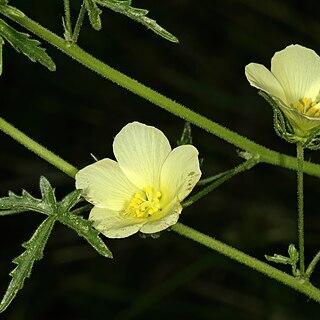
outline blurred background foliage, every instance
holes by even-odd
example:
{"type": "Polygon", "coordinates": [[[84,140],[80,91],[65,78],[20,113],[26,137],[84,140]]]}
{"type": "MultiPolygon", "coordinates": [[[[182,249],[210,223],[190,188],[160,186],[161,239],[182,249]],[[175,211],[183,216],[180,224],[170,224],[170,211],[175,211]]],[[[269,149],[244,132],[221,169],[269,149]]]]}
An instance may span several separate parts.
{"type": "MultiPolygon", "coordinates": [[[[60,225],[56,225],[42,261],[36,264],[31,278],[2,318],[10,320],[67,319],[87,320],[106,319],[261,319],[279,320],[314,319],[319,312],[319,305],[273,280],[206,249],[171,232],[166,232],[158,239],[142,239],[137,235],[121,240],[105,240],[115,255],[112,261],[101,257],[71,231],[60,225]]],[[[269,66],[272,55],[291,43],[298,43],[320,52],[319,4],[315,1],[204,0],[200,2],[189,0],[158,1],[154,0],[134,0],[134,6],[151,9],[150,16],[180,39],[179,45],[164,40],[128,18],[107,10],[103,13],[103,31],[97,32],[85,23],[78,42],[83,48],[114,67],[221,124],[273,149],[294,155],[296,149],[278,138],[273,131],[271,109],[247,82],[244,75],[244,66],[253,61],[269,66]]],[[[57,65],[57,72],[51,73],[40,65],[32,63],[7,45],[4,49],[4,73],[0,80],[2,116],[32,137],[79,168],[92,162],[90,152],[99,158],[112,157],[112,139],[126,123],[135,120],[159,127],[168,136],[173,145],[180,135],[185,122],[87,70],[48,44],[44,44],[57,65]]],[[[263,260],[264,254],[285,253],[289,243],[296,243],[296,177],[293,171],[261,164],[250,171],[235,177],[201,201],[183,211],[180,221],[263,260]]],[[[74,189],[74,181],[1,133],[0,192],[4,197],[9,189],[18,193],[23,187],[38,196],[38,179],[41,174],[48,177],[60,196],[74,189]]],[[[13,267],[10,261],[22,251],[21,243],[27,240],[44,217],[34,214],[26,213],[11,217],[2,217],[0,226],[1,248],[0,289],[3,294],[9,280],[8,273],[13,267]]],[[[232,168],[241,162],[234,147],[193,126],[193,141],[204,159],[202,168],[204,177],[232,168]]],[[[320,247],[320,220],[318,205],[319,178],[305,176],[306,223],[306,258],[309,262],[320,247]]],[[[12,0],[12,4],[23,10],[33,19],[59,34],[63,34],[61,20],[63,13],[63,1],[35,1],[12,0]]],[[[320,161],[319,153],[307,151],[306,158],[316,162],[320,161]]],[[[312,279],[319,288],[320,279],[318,266],[312,279]]],[[[74,0],[72,13],[74,18],[81,1],[74,0]]]]}

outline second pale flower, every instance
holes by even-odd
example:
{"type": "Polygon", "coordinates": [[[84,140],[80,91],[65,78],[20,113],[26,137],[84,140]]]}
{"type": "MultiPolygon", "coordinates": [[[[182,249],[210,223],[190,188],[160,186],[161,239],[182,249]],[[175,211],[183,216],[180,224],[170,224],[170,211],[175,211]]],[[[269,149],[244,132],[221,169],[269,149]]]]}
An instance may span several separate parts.
{"type": "Polygon", "coordinates": [[[299,45],[290,45],[283,50],[275,53],[271,61],[271,71],[261,64],[253,63],[248,64],[245,70],[246,76],[251,85],[265,92],[271,96],[277,104],[280,109],[289,120],[297,136],[302,137],[308,136],[311,130],[320,127],[320,105],[319,101],[320,83],[320,57],[312,50],[299,45]]]}

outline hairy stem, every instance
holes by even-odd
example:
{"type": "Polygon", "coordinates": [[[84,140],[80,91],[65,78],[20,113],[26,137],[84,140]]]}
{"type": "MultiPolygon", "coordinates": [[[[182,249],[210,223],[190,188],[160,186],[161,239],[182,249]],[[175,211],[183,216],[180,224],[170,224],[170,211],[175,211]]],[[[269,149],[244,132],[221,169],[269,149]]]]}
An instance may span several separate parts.
{"type": "Polygon", "coordinates": [[[0,130],[2,131],[27,148],[36,154],[40,157],[59,169],[70,177],[74,177],[77,171],[77,169],[69,163],[64,160],[38,143],[16,128],[9,123],[7,121],[0,117],[0,130]]]}
{"type": "Polygon", "coordinates": [[[262,273],[273,279],[274,279],[298,291],[305,294],[316,301],[320,303],[320,290],[313,286],[310,282],[299,279],[285,273],[263,262],[219,241],[194,229],[180,223],[175,224],[177,225],[172,226],[172,230],[181,235],[203,245],[228,257],[257,271],[262,273]]]}
{"type": "Polygon", "coordinates": [[[217,179],[212,183],[208,186],[185,201],[182,205],[185,208],[191,205],[202,198],[222,184],[230,179],[237,174],[250,169],[254,166],[259,162],[258,158],[254,157],[242,163],[238,166],[231,170],[230,170],[220,178],[217,179]]]}
{"type": "MultiPolygon", "coordinates": [[[[162,108],[211,133],[241,149],[260,156],[260,161],[274,165],[280,166],[291,169],[297,170],[296,158],[284,155],[260,145],[220,125],[193,111],[184,106],[146,86],[105,64],[89,54],[76,45],[71,46],[62,38],[51,32],[26,16],[20,17],[9,13],[0,6],[0,12],[29,30],[36,35],[50,43],[75,60],[104,77],[162,108]]],[[[306,162],[304,166],[304,171],[309,174],[320,177],[320,166],[312,163],[306,162]]]]}
{"type": "Polygon", "coordinates": [[[305,273],[304,256],[304,206],[303,183],[303,169],[304,155],[304,151],[303,147],[301,143],[297,143],[297,164],[298,168],[297,175],[297,191],[298,213],[298,232],[299,246],[299,250],[300,272],[303,277],[305,273]]]}
{"type": "Polygon", "coordinates": [[[313,272],[317,264],[320,260],[320,250],[315,256],[308,267],[306,271],[306,278],[309,279],[313,272]]]}

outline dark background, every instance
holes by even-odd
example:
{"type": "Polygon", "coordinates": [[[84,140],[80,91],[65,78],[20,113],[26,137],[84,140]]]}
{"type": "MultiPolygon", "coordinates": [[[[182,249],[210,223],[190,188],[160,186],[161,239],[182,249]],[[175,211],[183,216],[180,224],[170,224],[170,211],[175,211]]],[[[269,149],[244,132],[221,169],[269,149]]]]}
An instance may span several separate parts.
{"type": "MultiPolygon", "coordinates": [[[[137,235],[121,240],[105,240],[116,257],[112,261],[101,257],[71,230],[57,224],[48,243],[43,260],[35,264],[32,276],[1,319],[17,320],[60,319],[94,320],[99,319],[268,319],[273,320],[318,319],[320,306],[307,297],[172,232],[166,232],[158,239],[142,239],[137,235]]],[[[86,50],[110,65],[217,122],[257,142],[279,151],[294,155],[294,147],[281,140],[273,133],[271,109],[248,83],[244,75],[244,66],[253,61],[262,63],[269,67],[272,55],[293,42],[319,51],[320,37],[319,7],[316,1],[283,1],[225,0],[209,1],[173,0],[169,1],[135,0],[134,6],[151,9],[150,16],[178,37],[181,44],[172,44],[127,18],[105,8],[103,16],[103,31],[95,32],[86,21],[78,43],[86,50]]],[[[178,118],[89,71],[48,44],[43,43],[58,66],[54,74],[17,53],[6,43],[4,50],[4,73],[0,80],[2,117],[80,169],[91,162],[90,152],[100,158],[113,157],[111,146],[113,138],[122,127],[130,121],[136,120],[159,127],[174,144],[181,134],[184,122],[178,118]]],[[[264,254],[285,253],[289,243],[296,243],[296,179],[294,171],[262,164],[250,171],[237,176],[182,213],[180,221],[263,260],[264,254]]],[[[9,189],[18,193],[24,188],[39,196],[38,181],[40,174],[48,177],[57,190],[59,198],[74,189],[74,181],[6,136],[0,134],[0,194],[4,197],[9,189]]],[[[1,218],[0,231],[1,248],[0,289],[3,294],[10,279],[8,273],[13,267],[11,260],[22,252],[21,243],[29,239],[43,217],[34,212],[1,218]]],[[[235,147],[193,126],[193,139],[204,160],[202,169],[204,178],[231,168],[242,162],[235,147]]],[[[319,180],[307,175],[305,179],[306,223],[306,257],[307,263],[320,248],[319,180]]],[[[63,11],[62,1],[11,1],[32,18],[61,36],[63,32],[61,22],[63,11]]],[[[320,162],[319,153],[307,151],[305,158],[320,162]]],[[[319,266],[311,280],[320,287],[319,266]]],[[[74,17],[81,1],[72,1],[74,17]]]]}

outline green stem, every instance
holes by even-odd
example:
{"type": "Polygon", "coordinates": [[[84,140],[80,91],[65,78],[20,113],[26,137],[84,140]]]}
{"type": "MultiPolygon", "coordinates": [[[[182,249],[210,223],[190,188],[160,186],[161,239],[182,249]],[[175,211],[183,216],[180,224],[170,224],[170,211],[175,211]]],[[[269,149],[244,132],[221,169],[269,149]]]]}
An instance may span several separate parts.
{"type": "MultiPolygon", "coordinates": [[[[239,148],[260,156],[260,161],[274,165],[280,166],[291,169],[297,170],[297,164],[295,158],[276,152],[258,144],[226,128],[187,108],[180,104],[131,78],[100,61],[83,50],[79,46],[75,45],[70,46],[64,39],[51,32],[26,16],[20,17],[11,14],[0,5],[0,12],[36,35],[50,43],[75,60],[104,77],[162,108],[182,118],[215,135],[239,148]]],[[[304,171],[309,174],[320,177],[320,166],[312,163],[306,162],[304,167],[304,171]]]]}
{"type": "Polygon", "coordinates": [[[80,32],[81,27],[84,19],[85,13],[85,6],[83,1],[80,8],[80,10],[75,26],[72,36],[72,43],[76,43],[78,40],[80,32]]]}
{"type": "Polygon", "coordinates": [[[297,165],[298,169],[297,174],[297,185],[298,219],[298,232],[299,246],[299,250],[300,272],[303,277],[305,273],[304,256],[304,207],[303,184],[303,169],[304,155],[304,151],[303,147],[301,143],[297,143],[297,165]]]}
{"type": "Polygon", "coordinates": [[[57,168],[71,177],[74,177],[77,171],[77,169],[69,163],[64,160],[63,159],[39,144],[26,135],[6,121],[0,117],[0,130],[2,131],[27,148],[57,168]]]}
{"type": "Polygon", "coordinates": [[[320,250],[313,259],[308,267],[306,271],[306,278],[309,279],[315,268],[317,264],[320,260],[320,250]]]}
{"type": "Polygon", "coordinates": [[[197,186],[204,186],[212,182],[217,180],[231,172],[234,169],[229,169],[231,170],[227,170],[223,172],[220,172],[220,173],[213,176],[210,176],[210,177],[199,180],[199,183],[198,181],[197,186]]]}
{"type": "Polygon", "coordinates": [[[70,4],[69,0],[64,0],[64,4],[65,20],[65,25],[66,29],[71,37],[72,34],[72,30],[71,19],[70,8],[70,4]]]}
{"type": "Polygon", "coordinates": [[[182,205],[185,208],[191,205],[206,195],[211,192],[219,186],[230,179],[237,174],[250,169],[254,166],[259,162],[258,158],[254,157],[240,164],[240,165],[229,171],[219,179],[216,180],[211,184],[185,201],[182,205]]]}
{"type": "Polygon", "coordinates": [[[299,279],[285,273],[263,262],[219,241],[194,229],[179,223],[171,227],[173,231],[183,236],[201,244],[230,258],[253,269],[266,275],[271,278],[276,280],[300,292],[305,294],[316,301],[320,303],[320,290],[315,287],[309,282],[302,279],[299,279]]]}

